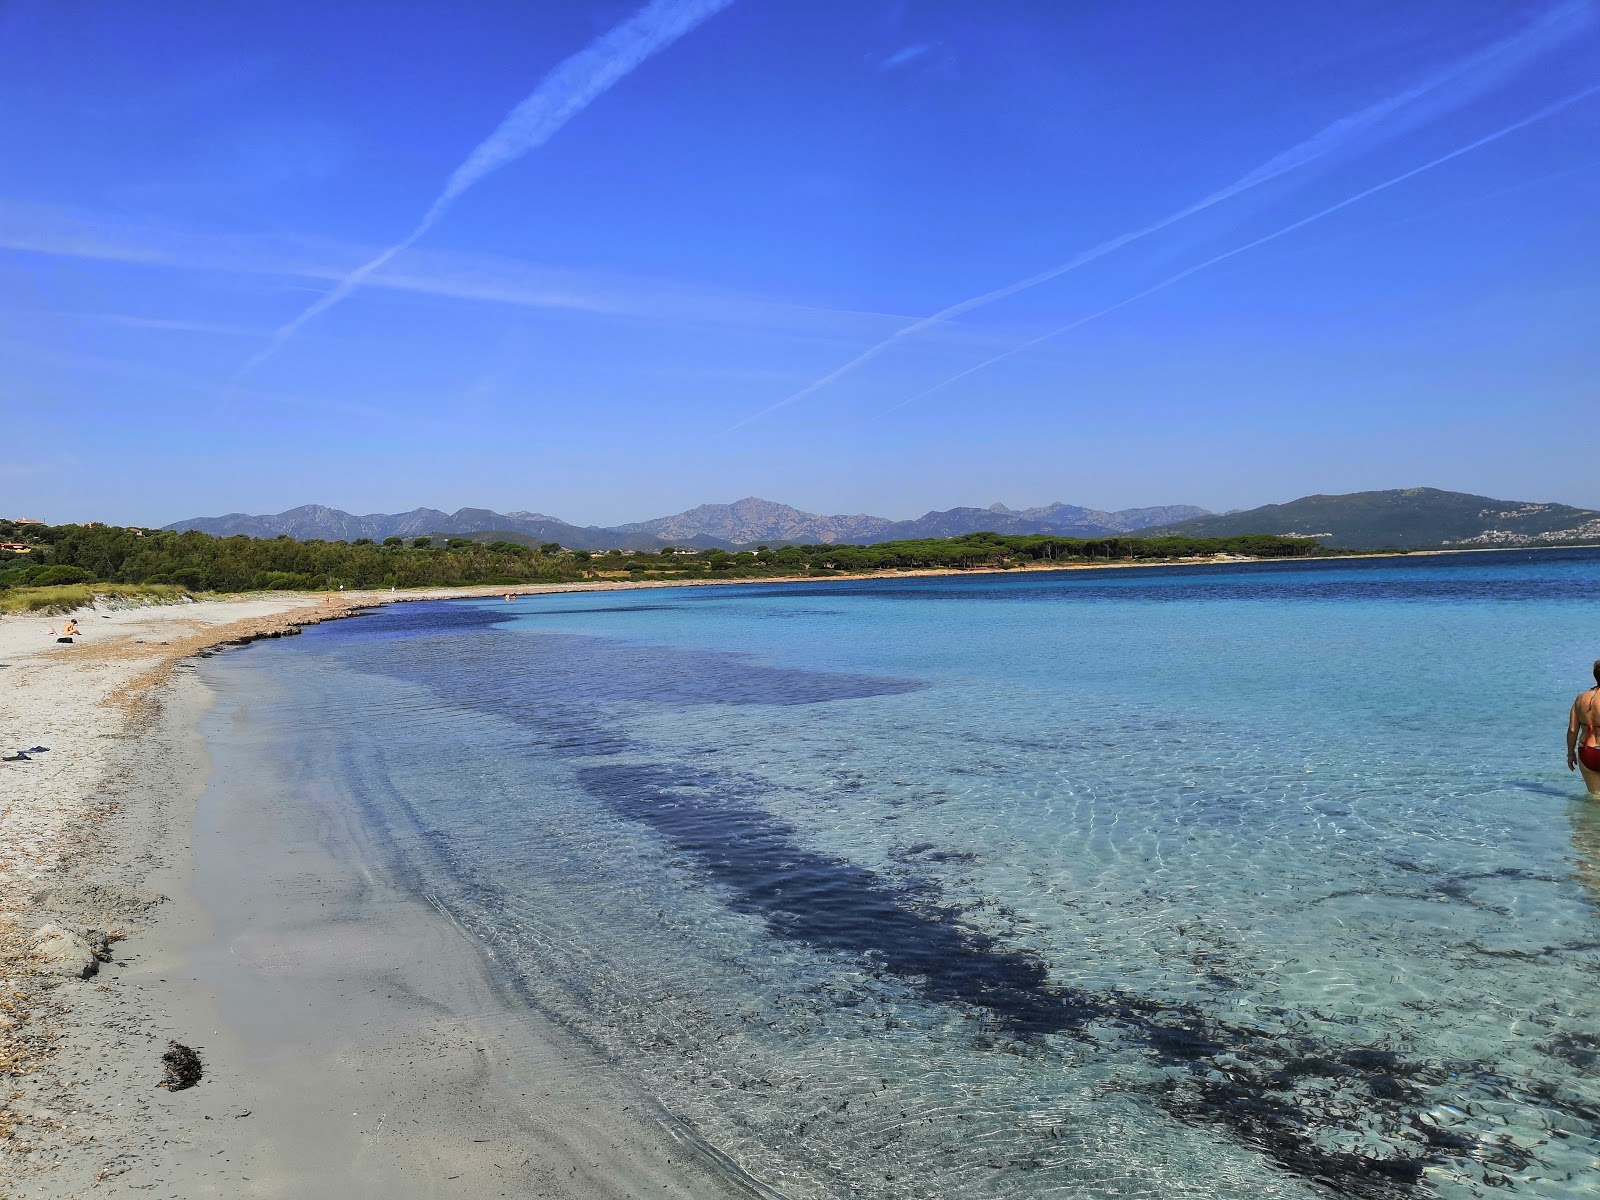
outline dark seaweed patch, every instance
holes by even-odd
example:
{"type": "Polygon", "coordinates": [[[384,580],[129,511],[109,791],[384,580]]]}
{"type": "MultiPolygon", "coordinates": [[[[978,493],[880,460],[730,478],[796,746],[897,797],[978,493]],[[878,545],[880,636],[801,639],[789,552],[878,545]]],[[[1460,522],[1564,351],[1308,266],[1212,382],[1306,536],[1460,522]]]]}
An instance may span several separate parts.
{"type": "Polygon", "coordinates": [[[307,638],[305,645],[319,650],[332,643],[400,639],[427,635],[454,634],[487,629],[508,619],[508,612],[479,605],[447,602],[443,603],[401,603],[365,611],[360,621],[333,621],[311,627],[314,636],[307,638]]]}
{"type": "Polygon", "coordinates": [[[728,902],[733,910],[762,917],[775,936],[863,957],[889,974],[920,981],[920,990],[931,1000],[969,1004],[990,1010],[1019,1033],[1064,1032],[1103,1015],[1091,1005],[1075,1009],[1070,993],[1054,994],[1044,963],[960,922],[954,910],[937,904],[931,886],[893,886],[866,868],[817,854],[795,843],[793,827],[760,810],[697,794],[710,780],[669,767],[608,765],[581,769],[582,784],[617,811],[650,826],[732,892],[728,902]]]}
{"type": "Polygon", "coordinates": [[[1544,1053],[1581,1069],[1590,1069],[1600,1062],[1600,1037],[1590,1034],[1573,1032],[1560,1034],[1548,1042],[1539,1044],[1538,1048],[1544,1053]]]}
{"type": "Polygon", "coordinates": [[[1491,871],[1486,871],[1463,873],[1452,877],[1457,881],[1467,882],[1483,880],[1498,879],[1554,883],[1561,883],[1565,880],[1560,876],[1540,874],[1522,868],[1510,867],[1502,867],[1491,871]]]}
{"type": "Polygon", "coordinates": [[[1515,789],[1565,800],[1572,799],[1572,792],[1534,781],[1516,780],[1506,780],[1505,786],[1515,789]]]}
{"type": "MultiPolygon", "coordinates": [[[[1476,884],[1483,881],[1504,880],[1561,884],[1565,882],[1561,877],[1535,873],[1521,868],[1506,867],[1490,871],[1470,872],[1449,875],[1437,874],[1426,867],[1404,860],[1390,859],[1391,865],[1412,875],[1435,876],[1414,889],[1388,887],[1377,885],[1344,889],[1310,900],[1313,905],[1350,897],[1368,895],[1415,901],[1447,899],[1475,908],[1503,915],[1509,914],[1509,909],[1484,902],[1476,896],[1476,884]]],[[[1483,950],[1482,953],[1520,955],[1518,951],[1495,951],[1483,950]]]]}
{"type": "Polygon", "coordinates": [[[895,695],[922,689],[921,681],[775,666],[751,654],[634,644],[607,638],[562,633],[462,636],[461,630],[502,621],[505,616],[487,609],[464,609],[477,617],[461,620],[447,630],[452,636],[436,640],[421,636],[435,631],[425,625],[400,633],[375,625],[374,633],[417,638],[416,652],[401,656],[390,652],[358,657],[354,665],[425,686],[451,702],[529,724],[536,729],[547,728],[551,713],[582,711],[592,715],[596,706],[630,701],[675,706],[734,705],[793,706],[895,695]]]}
{"type": "Polygon", "coordinates": [[[902,861],[916,860],[921,863],[966,865],[977,861],[978,855],[972,852],[940,850],[932,842],[921,842],[896,853],[895,857],[902,861]]]}
{"type": "Polygon", "coordinates": [[[975,853],[954,851],[930,851],[923,856],[923,861],[938,864],[970,864],[977,861],[978,857],[975,853]]]}
{"type": "Polygon", "coordinates": [[[1336,1195],[1379,1200],[1414,1191],[1428,1162],[1422,1158],[1406,1156],[1385,1158],[1325,1149],[1310,1140],[1304,1109],[1263,1094],[1252,1085],[1231,1079],[1203,1080],[1168,1087],[1162,1106],[1185,1123],[1223,1127],[1282,1166],[1336,1195]]]}
{"type": "Polygon", "coordinates": [[[164,1078],[157,1086],[175,1092],[196,1086],[203,1077],[203,1064],[197,1052],[187,1045],[171,1042],[167,1051],[163,1054],[164,1078]]]}
{"type": "Polygon", "coordinates": [[[1057,1033],[1089,1041],[1127,1040],[1179,1074],[1148,1090],[1177,1120],[1219,1129],[1335,1195],[1391,1197],[1417,1188],[1426,1164],[1476,1152],[1477,1144],[1428,1126],[1426,1133],[1414,1124],[1420,1082],[1439,1083],[1446,1075],[1381,1048],[1318,1046],[1308,1038],[1283,1036],[1214,1019],[1192,1005],[1162,1003],[1129,992],[1081,990],[1053,983],[1045,961],[963,921],[960,911],[941,902],[932,883],[891,881],[859,865],[802,848],[793,827],[760,809],[720,795],[718,778],[664,765],[597,765],[579,770],[584,787],[615,811],[649,826],[726,890],[729,908],[763,919],[772,936],[853,955],[877,973],[897,977],[931,1001],[979,1009],[993,1018],[997,1032],[1026,1040],[1057,1033]],[[1330,1149],[1318,1136],[1343,1127],[1342,1113],[1356,1103],[1384,1127],[1394,1153],[1379,1156],[1330,1149]]]}

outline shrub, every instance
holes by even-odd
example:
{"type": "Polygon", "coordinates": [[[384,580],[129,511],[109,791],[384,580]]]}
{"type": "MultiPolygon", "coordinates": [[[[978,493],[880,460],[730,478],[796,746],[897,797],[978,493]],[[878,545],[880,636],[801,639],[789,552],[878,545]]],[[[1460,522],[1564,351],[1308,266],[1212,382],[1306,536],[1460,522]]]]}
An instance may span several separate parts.
{"type": "Polygon", "coordinates": [[[47,566],[32,573],[29,581],[32,585],[45,587],[92,582],[94,577],[91,572],[80,567],[64,565],[47,566]]]}
{"type": "Polygon", "coordinates": [[[311,590],[315,587],[313,577],[308,574],[279,571],[263,571],[255,573],[252,582],[253,587],[260,590],[311,590]]]}

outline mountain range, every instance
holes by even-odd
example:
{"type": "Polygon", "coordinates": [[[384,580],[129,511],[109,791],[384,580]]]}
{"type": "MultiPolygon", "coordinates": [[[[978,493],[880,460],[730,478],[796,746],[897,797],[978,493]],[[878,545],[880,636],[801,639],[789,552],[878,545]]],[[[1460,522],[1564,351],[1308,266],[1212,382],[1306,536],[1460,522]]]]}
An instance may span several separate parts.
{"type": "Polygon", "coordinates": [[[547,514],[464,508],[452,513],[422,507],[405,513],[357,515],[313,504],[272,515],[233,514],[175,522],[165,528],[228,535],[336,540],[434,535],[483,537],[490,534],[532,542],[556,542],[574,550],[651,549],[665,545],[733,549],[765,543],[864,544],[906,539],[951,537],[977,532],[1093,537],[1135,533],[1210,536],[1261,533],[1312,536],[1327,544],[1354,548],[1525,545],[1600,540],[1600,512],[1558,504],[1509,501],[1428,487],[1318,496],[1219,515],[1191,505],[1133,508],[1113,512],[1059,503],[1017,510],[998,503],[985,508],[958,507],[903,521],[868,515],[820,515],[752,496],[731,504],[705,504],[678,514],[614,527],[578,526],[547,514]]]}
{"type": "Polygon", "coordinates": [[[452,513],[422,507],[405,513],[356,515],[318,505],[307,505],[274,515],[229,514],[219,517],[196,517],[166,526],[170,530],[195,530],[220,536],[291,537],[302,539],[346,540],[427,535],[466,536],[494,533],[517,535],[519,539],[559,543],[574,550],[651,549],[665,545],[734,548],[764,543],[863,544],[915,538],[946,537],[980,531],[1089,537],[1137,531],[1161,524],[1207,516],[1207,510],[1186,504],[1107,512],[1059,503],[1016,511],[998,503],[987,508],[961,508],[930,512],[915,520],[899,521],[864,514],[831,516],[804,512],[786,505],[751,497],[729,504],[706,504],[679,514],[615,527],[578,526],[549,515],[522,511],[502,513],[465,507],[452,513]]]}
{"type": "Polygon", "coordinates": [[[1229,536],[1248,533],[1312,536],[1330,545],[1357,548],[1493,547],[1600,541],[1600,512],[1555,503],[1519,502],[1429,488],[1412,488],[1337,495],[1314,495],[1240,512],[1187,519],[1164,527],[1158,532],[1199,536],[1229,536]]]}

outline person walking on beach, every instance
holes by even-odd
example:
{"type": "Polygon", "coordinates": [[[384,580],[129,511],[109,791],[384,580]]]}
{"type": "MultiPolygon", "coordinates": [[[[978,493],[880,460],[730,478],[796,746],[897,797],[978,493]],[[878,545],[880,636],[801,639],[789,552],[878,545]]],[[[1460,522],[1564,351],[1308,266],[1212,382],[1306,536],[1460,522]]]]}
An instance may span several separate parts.
{"type": "Polygon", "coordinates": [[[1600,798],[1600,728],[1600,672],[1600,658],[1592,665],[1597,687],[1579,694],[1572,705],[1567,734],[1567,764],[1570,771],[1575,769],[1580,770],[1590,797],[1600,798]]]}

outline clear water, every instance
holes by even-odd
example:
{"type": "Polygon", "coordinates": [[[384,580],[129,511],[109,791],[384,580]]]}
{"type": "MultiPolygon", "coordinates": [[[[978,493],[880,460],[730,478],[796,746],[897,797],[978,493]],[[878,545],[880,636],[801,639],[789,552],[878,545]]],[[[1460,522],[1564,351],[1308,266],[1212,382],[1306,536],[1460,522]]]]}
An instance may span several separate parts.
{"type": "Polygon", "coordinates": [[[784,1195],[918,1197],[1594,1196],[1600,1174],[1600,810],[1562,765],[1565,712],[1600,648],[1600,552],[1542,553],[682,589],[402,605],[211,661],[207,673],[292,752],[291,781],[361,813],[407,879],[484,943],[521,997],[588,1039],[734,1160],[784,1195]]]}

